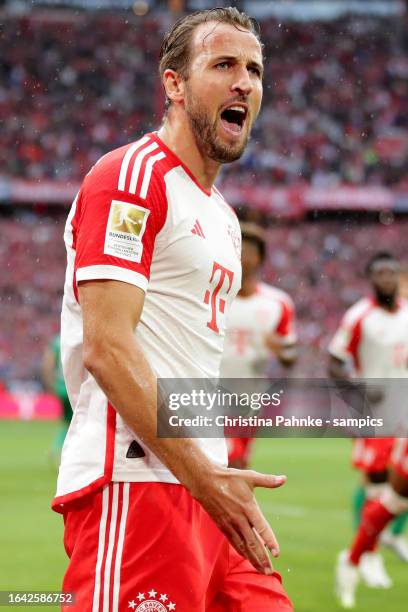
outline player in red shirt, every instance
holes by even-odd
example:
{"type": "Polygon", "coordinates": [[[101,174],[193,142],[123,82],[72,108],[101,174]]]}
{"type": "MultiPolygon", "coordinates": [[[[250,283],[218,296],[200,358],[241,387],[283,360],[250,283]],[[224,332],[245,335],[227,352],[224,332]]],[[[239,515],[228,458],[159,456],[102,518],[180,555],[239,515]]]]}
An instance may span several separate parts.
{"type": "Polygon", "coordinates": [[[167,112],[160,131],[104,156],[86,177],[68,218],[65,234],[68,258],[62,317],[62,363],[74,414],[63,450],[54,509],[64,514],[66,550],[70,560],[62,588],[76,594],[76,604],[65,609],[83,612],[154,611],[223,612],[264,610],[290,612],[293,608],[269,559],[268,550],[278,555],[278,542],[252,494],[255,486],[274,488],[284,484],[285,477],[228,469],[225,439],[160,438],[157,434],[157,378],[210,378],[218,376],[228,311],[240,285],[240,232],[237,218],[213,184],[221,165],[241,157],[261,104],[263,63],[262,49],[254,22],[234,8],[200,11],[178,21],[166,37],[161,50],[160,70],[167,100],[167,112]]]}

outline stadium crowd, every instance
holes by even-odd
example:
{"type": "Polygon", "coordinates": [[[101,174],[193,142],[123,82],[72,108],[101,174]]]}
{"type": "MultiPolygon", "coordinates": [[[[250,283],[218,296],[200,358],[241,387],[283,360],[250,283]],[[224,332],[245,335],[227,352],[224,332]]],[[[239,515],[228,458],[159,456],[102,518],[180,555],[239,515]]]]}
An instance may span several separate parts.
{"type": "MultiPolygon", "coordinates": [[[[281,24],[272,19],[262,22],[262,36],[266,46],[265,93],[263,108],[246,153],[240,161],[223,169],[224,183],[245,184],[334,186],[340,184],[390,186],[408,191],[408,115],[408,22],[355,18],[333,22],[289,23],[281,24]]],[[[142,18],[68,12],[34,13],[22,17],[9,16],[4,20],[0,42],[0,155],[3,161],[0,176],[40,180],[79,181],[100,156],[158,126],[163,110],[162,92],[157,73],[157,60],[162,33],[167,29],[169,16],[162,14],[142,18]]],[[[326,365],[324,349],[344,309],[364,293],[363,264],[375,247],[391,248],[401,255],[408,223],[404,219],[388,226],[377,223],[358,225],[341,221],[308,222],[271,227],[269,255],[265,271],[266,280],[287,290],[294,297],[297,310],[302,354],[297,367],[299,375],[322,374],[326,365]]],[[[0,294],[2,317],[0,332],[0,380],[38,379],[41,352],[48,339],[58,330],[65,257],[62,238],[65,210],[49,216],[26,211],[17,216],[0,217],[0,294]]]]}
{"type": "MultiPolygon", "coordinates": [[[[294,299],[297,311],[300,345],[300,358],[294,374],[299,376],[324,375],[327,359],[326,350],[328,342],[346,308],[369,289],[364,277],[365,262],[379,245],[384,249],[389,249],[403,258],[406,249],[403,237],[408,233],[408,220],[400,220],[390,224],[333,221],[307,221],[294,225],[271,226],[268,230],[269,249],[264,274],[265,280],[288,291],[294,299]]],[[[65,251],[62,239],[65,216],[60,215],[51,217],[27,212],[17,218],[1,219],[0,224],[1,239],[0,244],[0,299],[2,318],[0,329],[0,380],[38,380],[42,352],[48,341],[59,329],[60,305],[65,269],[65,251]]]]}
{"type": "Polygon", "coordinates": [[[10,218],[0,218],[0,265],[1,269],[0,282],[1,323],[0,330],[0,378],[8,382],[38,380],[43,349],[53,335],[59,331],[60,323],[61,300],[66,262],[66,255],[62,240],[62,217],[56,222],[48,218],[43,219],[34,212],[26,212],[17,220],[10,218]]]}
{"type": "MultiPolygon", "coordinates": [[[[284,23],[269,19],[262,23],[262,35],[266,45],[265,96],[263,110],[247,152],[240,162],[224,171],[227,176],[247,183],[255,180],[278,184],[308,183],[317,186],[331,186],[340,183],[396,186],[408,189],[407,167],[408,155],[408,29],[403,22],[357,18],[333,22],[306,24],[284,23]]],[[[60,13],[60,21],[41,18],[34,12],[31,16],[5,19],[0,40],[0,120],[4,123],[0,138],[0,156],[5,160],[0,173],[21,178],[78,180],[104,152],[121,145],[156,127],[163,110],[161,88],[157,76],[157,59],[162,32],[168,25],[168,15],[127,20],[117,16],[60,13]]]]}

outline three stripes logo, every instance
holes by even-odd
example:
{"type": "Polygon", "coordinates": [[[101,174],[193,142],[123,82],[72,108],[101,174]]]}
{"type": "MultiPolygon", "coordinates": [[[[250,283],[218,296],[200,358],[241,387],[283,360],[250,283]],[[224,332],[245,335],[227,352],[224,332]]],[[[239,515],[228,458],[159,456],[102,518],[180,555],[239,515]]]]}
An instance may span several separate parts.
{"type": "Polygon", "coordinates": [[[146,136],[130,146],[127,150],[123,158],[120,171],[118,186],[118,191],[126,191],[131,194],[138,195],[143,199],[147,198],[154,165],[166,156],[164,152],[160,150],[159,145],[148,137],[150,136],[146,136]]]}
{"type": "Polygon", "coordinates": [[[199,219],[197,219],[191,231],[193,234],[201,237],[205,239],[206,237],[198,220],[199,219]]]}

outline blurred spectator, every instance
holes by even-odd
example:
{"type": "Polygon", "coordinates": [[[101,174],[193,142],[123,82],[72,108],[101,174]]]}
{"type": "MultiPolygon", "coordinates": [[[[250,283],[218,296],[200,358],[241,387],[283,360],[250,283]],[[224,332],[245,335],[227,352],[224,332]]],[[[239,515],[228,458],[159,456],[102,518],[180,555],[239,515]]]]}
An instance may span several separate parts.
{"type": "MultiPolygon", "coordinates": [[[[256,184],[334,186],[338,184],[391,186],[408,189],[408,115],[408,19],[399,21],[355,17],[334,22],[280,24],[272,18],[261,23],[266,57],[263,109],[243,159],[223,169],[223,180],[238,185],[256,184]]],[[[141,133],[158,127],[164,106],[157,72],[157,61],[162,34],[168,25],[166,14],[129,19],[116,15],[69,12],[33,13],[26,16],[4,18],[0,40],[0,154],[2,161],[0,174],[29,179],[80,180],[103,153],[138,138],[141,133]]],[[[294,298],[298,314],[301,351],[296,373],[305,376],[325,374],[325,347],[344,310],[367,290],[361,270],[373,249],[380,246],[403,256],[408,220],[399,220],[389,226],[367,222],[356,224],[342,219],[337,221],[303,222],[295,226],[282,225],[269,229],[270,247],[265,273],[266,280],[287,290],[294,298]]],[[[49,339],[58,332],[65,259],[62,235],[66,212],[56,212],[52,217],[27,211],[17,217],[0,217],[0,299],[2,324],[0,328],[0,378],[8,382],[18,380],[38,380],[42,353],[49,339]]]]}
{"type": "Polygon", "coordinates": [[[60,22],[43,20],[32,17],[5,20],[0,41],[0,121],[4,122],[0,140],[0,155],[4,162],[1,173],[32,179],[51,178],[63,180],[81,178],[101,155],[136,138],[138,133],[151,129],[156,122],[153,115],[158,95],[157,58],[160,41],[157,21],[147,18],[138,26],[112,16],[72,15],[68,20],[65,12],[60,22]]]}
{"type": "MultiPolygon", "coordinates": [[[[262,35],[266,46],[265,95],[263,109],[248,150],[241,161],[223,170],[226,176],[247,183],[254,180],[277,184],[306,183],[327,186],[340,183],[400,186],[408,188],[406,170],[408,159],[408,26],[393,20],[354,17],[334,22],[281,24],[272,19],[262,22],[262,35]]],[[[157,74],[157,60],[162,33],[166,26],[164,15],[127,20],[119,16],[61,12],[60,22],[40,17],[35,12],[28,17],[5,19],[0,40],[0,120],[3,124],[0,140],[0,155],[3,160],[1,173],[28,178],[80,179],[104,152],[130,141],[159,124],[162,110],[161,86],[157,74]]]]}
{"type": "Polygon", "coordinates": [[[54,220],[34,213],[25,213],[16,220],[12,218],[0,218],[0,266],[1,270],[0,281],[1,324],[0,329],[0,378],[10,381],[15,379],[26,380],[33,378],[39,379],[41,364],[41,356],[45,345],[52,336],[59,332],[61,303],[66,261],[63,239],[63,231],[65,214],[63,210],[54,220]]]}
{"type": "Polygon", "coordinates": [[[238,174],[236,166],[226,169],[226,173],[245,182],[254,179],[276,184],[293,184],[302,182],[316,186],[335,186],[340,183],[408,187],[406,171],[408,159],[408,122],[406,110],[408,106],[408,28],[393,21],[355,18],[340,21],[320,23],[281,24],[271,19],[262,23],[262,35],[266,44],[265,93],[262,113],[256,124],[253,141],[239,164],[241,168],[238,174]]]}

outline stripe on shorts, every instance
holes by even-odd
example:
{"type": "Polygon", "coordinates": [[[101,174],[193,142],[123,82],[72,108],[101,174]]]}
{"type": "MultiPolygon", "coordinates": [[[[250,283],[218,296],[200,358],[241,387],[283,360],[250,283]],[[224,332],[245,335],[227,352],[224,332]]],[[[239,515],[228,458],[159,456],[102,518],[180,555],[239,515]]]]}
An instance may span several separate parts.
{"type": "Polygon", "coordinates": [[[123,486],[122,512],[120,522],[117,548],[114,571],[113,594],[113,612],[119,612],[119,602],[120,580],[120,576],[121,564],[123,549],[125,534],[127,516],[129,504],[129,490],[130,486],[129,483],[124,483],[123,486]]]}
{"type": "Polygon", "coordinates": [[[104,587],[103,592],[103,612],[109,612],[110,579],[112,557],[116,534],[118,507],[118,503],[119,483],[114,483],[112,488],[113,492],[111,517],[109,531],[109,538],[104,571],[103,583],[104,587]]]}
{"type": "Polygon", "coordinates": [[[394,463],[398,464],[403,462],[404,455],[407,453],[408,440],[405,438],[396,438],[394,442],[393,447],[391,458],[394,463]]]}
{"type": "Polygon", "coordinates": [[[101,581],[101,568],[104,555],[106,531],[108,509],[109,505],[109,485],[103,488],[102,499],[102,510],[100,523],[97,559],[95,574],[95,582],[93,603],[92,612],[99,612],[99,604],[101,581]]]}
{"type": "Polygon", "coordinates": [[[129,483],[112,483],[104,488],[102,498],[102,511],[99,532],[98,550],[95,574],[95,585],[92,612],[119,612],[119,603],[121,568],[123,550],[129,502],[129,483]],[[110,515],[109,526],[107,519],[110,515]],[[113,554],[116,549],[116,555],[113,554]]]}

